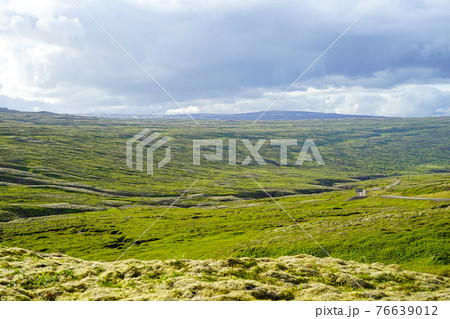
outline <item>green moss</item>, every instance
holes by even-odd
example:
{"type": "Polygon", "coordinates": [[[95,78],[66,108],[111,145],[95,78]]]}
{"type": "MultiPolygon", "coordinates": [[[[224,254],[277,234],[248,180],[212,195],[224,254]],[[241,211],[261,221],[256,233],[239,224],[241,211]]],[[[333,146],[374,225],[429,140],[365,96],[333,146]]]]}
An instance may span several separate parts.
{"type": "Polygon", "coordinates": [[[43,273],[41,274],[35,274],[27,276],[25,276],[20,280],[19,285],[25,289],[30,290],[51,285],[59,281],[59,277],[57,274],[49,273],[43,273]]]}

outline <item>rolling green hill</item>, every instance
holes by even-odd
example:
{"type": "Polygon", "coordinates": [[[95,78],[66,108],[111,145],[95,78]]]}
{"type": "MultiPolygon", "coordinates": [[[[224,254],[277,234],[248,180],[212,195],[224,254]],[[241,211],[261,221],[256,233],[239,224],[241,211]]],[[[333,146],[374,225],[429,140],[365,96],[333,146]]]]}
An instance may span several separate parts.
{"type": "MultiPolygon", "coordinates": [[[[405,119],[356,119],[261,122],[253,126],[244,121],[217,121],[201,122],[200,127],[189,121],[139,120],[117,120],[34,113],[0,113],[0,181],[3,186],[12,186],[11,198],[2,198],[2,202],[12,202],[15,195],[22,195],[20,186],[28,193],[48,192],[59,196],[46,196],[43,203],[53,203],[55,197],[69,203],[99,205],[98,198],[102,195],[107,198],[140,196],[139,187],[150,187],[150,197],[177,196],[198,177],[208,185],[201,189],[197,187],[194,192],[218,196],[254,197],[261,193],[257,186],[249,182],[249,178],[254,177],[276,195],[321,192],[336,183],[362,180],[370,178],[415,173],[450,172],[448,138],[450,131],[447,118],[405,119]],[[125,142],[144,127],[171,137],[172,161],[152,177],[140,172],[125,165],[125,142]],[[258,139],[299,139],[299,146],[288,148],[288,166],[279,166],[279,148],[271,146],[266,142],[259,152],[268,164],[264,166],[256,165],[254,161],[247,166],[238,165],[234,166],[227,165],[227,141],[231,139],[249,139],[253,144],[258,139]],[[223,162],[202,162],[201,166],[192,166],[192,141],[194,139],[225,138],[225,158],[223,162]],[[294,162],[305,139],[313,139],[325,161],[326,166],[320,166],[315,163],[305,162],[303,166],[295,166],[294,162]],[[81,200],[75,200],[79,194],[81,200]]],[[[238,140],[237,147],[237,162],[241,163],[249,153],[238,140]]],[[[27,198],[25,202],[30,203],[40,197],[34,195],[33,199],[27,198]]],[[[2,195],[10,194],[3,189],[2,195]]]]}
{"type": "MultiPolygon", "coordinates": [[[[48,253],[58,252],[85,259],[114,261],[126,250],[122,259],[135,258],[144,260],[182,258],[197,259],[237,257],[275,257],[303,254],[328,257],[318,244],[334,257],[366,263],[395,263],[411,270],[449,276],[449,200],[450,151],[448,144],[449,118],[403,119],[357,119],[261,122],[254,126],[242,121],[203,121],[199,127],[188,121],[102,119],[48,114],[18,113],[0,113],[0,221],[0,244],[9,247],[20,247],[48,253]],[[279,150],[266,143],[259,151],[268,165],[229,166],[226,155],[223,162],[204,162],[199,166],[192,165],[192,142],[194,138],[250,139],[254,144],[257,139],[287,138],[300,140],[300,146],[289,148],[287,166],[279,166],[279,150]],[[151,176],[125,166],[125,141],[145,127],[172,137],[172,161],[151,176]],[[325,167],[310,162],[300,167],[293,165],[305,138],[314,140],[325,162],[325,167]],[[372,189],[367,198],[349,200],[357,187],[372,189]],[[391,198],[383,196],[422,197],[442,200],[391,198]],[[198,177],[197,182],[185,194],[175,201],[198,177]]],[[[248,155],[242,143],[238,143],[238,164],[248,155]]]]}

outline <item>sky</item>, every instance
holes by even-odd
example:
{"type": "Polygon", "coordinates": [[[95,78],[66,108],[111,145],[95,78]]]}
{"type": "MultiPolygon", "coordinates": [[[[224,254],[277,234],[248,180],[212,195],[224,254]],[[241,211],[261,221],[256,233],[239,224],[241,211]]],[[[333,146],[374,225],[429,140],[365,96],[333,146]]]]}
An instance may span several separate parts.
{"type": "Polygon", "coordinates": [[[405,117],[450,116],[450,0],[379,0],[311,67],[312,63],[372,4],[374,0],[245,0],[77,0],[80,6],[74,0],[2,0],[0,6],[0,106],[25,111],[46,111],[75,114],[103,113],[151,114],[214,113],[237,113],[270,110],[306,111],[405,117]],[[307,69],[306,73],[284,94],[293,82],[307,69]]]}

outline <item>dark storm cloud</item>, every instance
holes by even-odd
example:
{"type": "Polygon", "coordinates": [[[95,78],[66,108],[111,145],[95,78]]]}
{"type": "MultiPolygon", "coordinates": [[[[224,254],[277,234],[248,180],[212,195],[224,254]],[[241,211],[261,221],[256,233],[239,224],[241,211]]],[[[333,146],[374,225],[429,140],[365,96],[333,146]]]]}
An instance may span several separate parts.
{"type": "MultiPolygon", "coordinates": [[[[81,1],[82,5],[169,91],[185,106],[192,111],[215,112],[253,111],[262,109],[301,74],[317,56],[366,9],[371,1],[246,1],[158,1],[134,0],[130,1],[81,1]]],[[[288,109],[307,108],[319,111],[362,112],[389,112],[388,103],[396,110],[404,110],[403,115],[421,115],[448,114],[450,56],[450,3],[443,1],[385,1],[381,0],[318,62],[294,88],[292,94],[282,99],[275,107],[288,109]],[[419,104],[411,102],[411,85],[429,99],[416,98],[419,104]],[[314,94],[304,95],[308,88],[314,89],[314,94]],[[333,107],[319,100],[336,102],[333,107]]],[[[0,76],[0,94],[13,99],[43,103],[55,111],[76,110],[78,114],[92,111],[148,113],[178,112],[175,104],[76,6],[47,0],[40,3],[41,10],[30,10],[30,1],[10,1],[0,13],[0,31],[8,40],[0,43],[4,49],[0,56],[0,65],[5,67],[4,77],[0,76]]]]}

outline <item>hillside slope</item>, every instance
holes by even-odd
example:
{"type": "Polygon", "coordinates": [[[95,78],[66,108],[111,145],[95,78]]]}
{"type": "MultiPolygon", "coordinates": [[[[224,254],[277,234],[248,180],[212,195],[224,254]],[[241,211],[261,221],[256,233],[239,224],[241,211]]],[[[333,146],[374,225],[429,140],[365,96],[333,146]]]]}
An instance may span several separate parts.
{"type": "MultiPolygon", "coordinates": [[[[362,119],[322,119],[268,122],[262,121],[253,126],[250,122],[201,120],[199,126],[195,126],[192,121],[144,119],[112,119],[80,117],[62,114],[19,113],[0,113],[0,210],[8,211],[10,216],[28,217],[55,214],[55,207],[29,208],[30,203],[39,205],[67,203],[75,206],[62,208],[67,212],[75,211],[87,211],[119,206],[125,201],[139,203],[145,187],[148,197],[177,197],[199,177],[199,182],[192,189],[194,193],[215,196],[233,196],[241,198],[253,198],[264,197],[264,193],[250,178],[254,178],[274,196],[299,194],[310,194],[332,190],[333,183],[356,182],[379,177],[412,174],[441,173],[450,171],[448,142],[449,130],[449,118],[404,119],[374,118],[362,119]],[[145,128],[172,138],[168,144],[171,148],[171,161],[152,176],[126,165],[126,141],[145,128]],[[223,161],[207,161],[203,158],[200,165],[193,165],[193,139],[221,139],[224,146],[223,161]],[[306,139],[313,139],[326,165],[306,161],[301,165],[294,165],[306,139]],[[254,159],[247,165],[241,165],[250,154],[242,139],[247,139],[254,145],[259,140],[266,140],[258,151],[267,165],[257,165],[254,159]],[[280,147],[270,144],[270,139],[296,139],[298,144],[287,149],[287,165],[280,165],[280,147]],[[229,165],[229,143],[231,139],[236,140],[237,165],[229,165]]],[[[158,160],[162,160],[164,150],[160,149],[155,155],[158,160]]],[[[205,155],[212,151],[205,149],[205,155]]]]}
{"type": "MultiPolygon", "coordinates": [[[[70,202],[55,204],[27,205],[37,213],[52,209],[57,215],[22,218],[0,223],[0,241],[4,246],[25,248],[43,253],[58,252],[82,259],[113,261],[128,248],[126,258],[146,260],[182,258],[191,259],[221,259],[231,257],[275,258],[303,254],[326,257],[324,253],[305,232],[317,240],[324,249],[334,257],[366,263],[398,264],[408,270],[450,277],[449,233],[450,202],[430,200],[413,200],[380,197],[385,195],[420,196],[437,199],[450,198],[450,177],[446,174],[407,176],[394,187],[384,188],[397,180],[392,178],[337,185],[343,190],[321,193],[279,197],[275,200],[295,219],[298,225],[269,198],[241,200],[206,196],[197,193],[187,194],[176,203],[182,207],[168,207],[175,199],[166,197],[164,202],[153,202],[143,205],[125,205],[117,208],[86,212],[70,211],[81,208],[70,202]],[[354,187],[380,188],[370,192],[367,198],[349,201],[354,194],[354,187]]],[[[25,199],[19,194],[15,194],[17,201],[25,199]]],[[[7,194],[9,200],[13,199],[12,194],[7,194]]],[[[17,207],[15,202],[8,208],[17,207]]],[[[4,217],[9,216],[5,210],[4,217]]]]}

